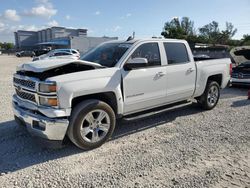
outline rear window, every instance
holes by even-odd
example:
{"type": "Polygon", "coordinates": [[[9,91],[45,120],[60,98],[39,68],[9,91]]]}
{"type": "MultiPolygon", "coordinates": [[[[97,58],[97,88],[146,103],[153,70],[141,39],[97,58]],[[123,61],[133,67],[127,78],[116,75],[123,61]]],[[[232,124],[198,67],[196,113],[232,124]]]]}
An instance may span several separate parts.
{"type": "Polygon", "coordinates": [[[189,59],[186,47],[183,43],[164,43],[165,50],[168,61],[168,64],[177,64],[189,62],[189,59]]]}

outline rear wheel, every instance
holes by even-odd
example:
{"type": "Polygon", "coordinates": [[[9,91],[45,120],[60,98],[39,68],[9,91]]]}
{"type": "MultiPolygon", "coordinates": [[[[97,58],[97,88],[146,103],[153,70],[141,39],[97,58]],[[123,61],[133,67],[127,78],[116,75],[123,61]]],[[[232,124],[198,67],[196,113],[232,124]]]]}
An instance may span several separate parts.
{"type": "Polygon", "coordinates": [[[219,100],[220,94],[220,87],[218,83],[214,81],[208,81],[206,88],[203,94],[198,98],[197,99],[198,101],[205,110],[210,110],[214,108],[217,104],[219,100]]]}
{"type": "Polygon", "coordinates": [[[102,145],[106,140],[110,138],[114,130],[116,121],[115,120],[115,115],[113,109],[107,104],[101,101],[97,100],[88,100],[79,104],[73,109],[71,117],[68,131],[68,135],[71,141],[81,149],[93,149],[102,145]]]}

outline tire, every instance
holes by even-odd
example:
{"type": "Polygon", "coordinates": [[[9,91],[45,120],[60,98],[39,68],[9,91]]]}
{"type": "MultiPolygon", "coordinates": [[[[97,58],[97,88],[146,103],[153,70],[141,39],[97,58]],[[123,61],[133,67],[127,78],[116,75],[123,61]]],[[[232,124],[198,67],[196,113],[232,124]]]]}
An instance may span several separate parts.
{"type": "Polygon", "coordinates": [[[204,92],[201,96],[197,98],[198,103],[202,106],[202,108],[206,110],[210,110],[214,108],[217,104],[219,100],[220,96],[220,88],[219,84],[215,81],[208,81],[207,85],[204,92]]]}
{"type": "Polygon", "coordinates": [[[116,120],[115,114],[113,110],[107,103],[97,100],[87,100],[82,102],[75,106],[71,114],[69,126],[67,133],[70,140],[78,147],[85,150],[90,150],[98,147],[105,143],[112,135],[115,128],[116,120]]]}

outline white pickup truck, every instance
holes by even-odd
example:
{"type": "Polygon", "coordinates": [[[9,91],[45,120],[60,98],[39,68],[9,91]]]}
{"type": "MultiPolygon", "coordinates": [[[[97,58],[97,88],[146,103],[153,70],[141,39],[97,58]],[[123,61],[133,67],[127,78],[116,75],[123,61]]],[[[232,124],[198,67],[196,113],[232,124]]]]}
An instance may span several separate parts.
{"type": "Polygon", "coordinates": [[[61,142],[67,137],[76,145],[80,148],[85,149],[93,149],[103,144],[106,140],[110,138],[114,130],[116,123],[116,119],[140,112],[169,104],[194,98],[200,103],[203,108],[209,110],[215,107],[220,97],[220,89],[226,87],[230,79],[231,65],[230,59],[207,60],[195,62],[189,46],[187,42],[183,40],[163,39],[150,39],[146,40],[139,40],[117,41],[104,43],[82,56],[80,60],[61,59],[43,60],[26,63],[18,67],[13,79],[15,90],[13,97],[13,106],[15,118],[18,123],[25,124],[29,132],[33,135],[44,139],[51,142],[61,142]]]}

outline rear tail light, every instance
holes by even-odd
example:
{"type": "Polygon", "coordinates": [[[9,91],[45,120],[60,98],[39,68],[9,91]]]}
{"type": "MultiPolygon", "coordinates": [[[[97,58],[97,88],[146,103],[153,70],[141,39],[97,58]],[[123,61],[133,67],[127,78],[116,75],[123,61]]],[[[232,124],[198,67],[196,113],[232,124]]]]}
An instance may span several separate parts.
{"type": "Polygon", "coordinates": [[[232,62],[230,65],[230,70],[229,71],[231,77],[232,75],[232,62]]]}

